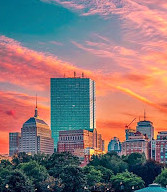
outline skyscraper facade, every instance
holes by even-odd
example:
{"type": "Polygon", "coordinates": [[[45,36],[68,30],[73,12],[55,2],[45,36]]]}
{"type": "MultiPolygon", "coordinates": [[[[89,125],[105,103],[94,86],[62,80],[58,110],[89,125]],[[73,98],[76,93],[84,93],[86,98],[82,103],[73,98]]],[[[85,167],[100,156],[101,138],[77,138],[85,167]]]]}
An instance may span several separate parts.
{"type": "Polygon", "coordinates": [[[21,137],[21,133],[17,132],[12,132],[14,133],[9,133],[9,156],[13,156],[14,154],[18,153],[19,149],[20,141],[21,137]]]}
{"type": "Polygon", "coordinates": [[[142,134],[146,134],[150,141],[154,138],[154,130],[153,123],[151,121],[147,121],[145,120],[143,121],[139,121],[137,124],[136,130],[142,133],[142,134]]]}
{"type": "Polygon", "coordinates": [[[21,129],[21,141],[20,145],[19,152],[25,152],[32,155],[39,153],[52,154],[54,151],[54,145],[53,140],[51,137],[51,131],[49,127],[43,120],[39,118],[37,108],[37,106],[35,110],[35,115],[26,121],[21,129]]]}
{"type": "Polygon", "coordinates": [[[59,131],[69,130],[73,130],[86,129],[86,130],[93,131],[96,126],[96,119],[95,112],[96,108],[95,101],[95,82],[92,80],[88,78],[79,78],[73,77],[75,78],[51,78],[51,124],[52,136],[54,140],[54,148],[57,149],[57,144],[59,136],[59,131]]]}

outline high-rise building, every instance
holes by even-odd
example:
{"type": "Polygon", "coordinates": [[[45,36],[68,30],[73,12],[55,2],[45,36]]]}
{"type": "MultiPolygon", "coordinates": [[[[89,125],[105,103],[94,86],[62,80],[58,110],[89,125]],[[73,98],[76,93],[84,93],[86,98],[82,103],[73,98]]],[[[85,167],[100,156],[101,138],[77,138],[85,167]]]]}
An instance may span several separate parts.
{"type": "Polygon", "coordinates": [[[96,120],[95,111],[96,107],[95,102],[95,83],[92,79],[81,77],[83,78],[75,77],[74,75],[74,78],[51,78],[51,124],[52,136],[54,140],[54,146],[55,150],[57,149],[57,145],[59,136],[59,131],[68,130],[76,130],[83,129],[87,130],[92,131],[96,128],[96,120]]]}
{"type": "Polygon", "coordinates": [[[37,106],[36,105],[35,113],[34,117],[32,117],[26,121],[21,129],[21,141],[20,148],[19,152],[25,152],[32,155],[39,153],[52,154],[54,151],[54,145],[53,140],[51,137],[51,131],[49,127],[43,120],[39,118],[37,108],[37,106]]]}
{"type": "Polygon", "coordinates": [[[19,147],[20,143],[21,133],[17,132],[15,132],[11,133],[13,132],[9,133],[9,156],[13,156],[15,154],[19,152],[19,147]]]}
{"type": "Polygon", "coordinates": [[[143,121],[139,121],[137,124],[136,130],[140,132],[145,135],[147,135],[147,136],[151,142],[152,139],[154,139],[154,130],[153,123],[151,121],[147,121],[146,119],[145,110],[144,112],[144,120],[143,121]]]}
{"type": "Polygon", "coordinates": [[[119,139],[120,138],[115,137],[113,138],[112,138],[108,145],[108,152],[114,151],[118,153],[122,152],[121,151],[121,143],[119,139]]]}

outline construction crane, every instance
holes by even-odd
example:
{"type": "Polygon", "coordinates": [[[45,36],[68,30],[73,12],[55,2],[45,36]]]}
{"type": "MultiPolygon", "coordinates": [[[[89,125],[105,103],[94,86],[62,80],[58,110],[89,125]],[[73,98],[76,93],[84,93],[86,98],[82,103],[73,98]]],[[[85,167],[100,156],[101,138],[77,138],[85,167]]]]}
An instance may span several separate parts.
{"type": "Polygon", "coordinates": [[[125,126],[125,129],[129,129],[129,127],[136,119],[135,117],[129,124],[125,126]]]}

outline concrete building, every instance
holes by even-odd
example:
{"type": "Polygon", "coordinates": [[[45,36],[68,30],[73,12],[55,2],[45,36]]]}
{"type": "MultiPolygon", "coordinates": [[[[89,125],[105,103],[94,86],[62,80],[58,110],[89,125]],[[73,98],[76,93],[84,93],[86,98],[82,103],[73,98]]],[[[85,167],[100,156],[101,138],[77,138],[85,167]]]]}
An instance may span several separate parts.
{"type": "Polygon", "coordinates": [[[93,132],[91,132],[87,130],[82,130],[82,129],[80,130],[76,130],[60,131],[59,134],[58,148],[58,152],[70,152],[75,155],[78,156],[81,162],[86,164],[90,159],[93,154],[97,155],[99,154],[103,154],[104,152],[104,141],[101,136],[100,133],[99,135],[95,129],[93,132]]]}
{"type": "Polygon", "coordinates": [[[154,160],[159,162],[162,163],[167,163],[167,131],[162,131],[160,132],[159,132],[157,136],[157,140],[152,140],[151,143],[151,159],[155,159],[154,160]]]}
{"type": "Polygon", "coordinates": [[[88,78],[84,78],[82,74],[82,78],[78,77],[77,78],[74,72],[74,77],[72,78],[51,78],[51,124],[52,136],[54,140],[54,146],[55,150],[57,149],[57,145],[59,136],[59,131],[70,130],[76,130],[85,129],[91,131],[93,131],[96,126],[96,118],[95,114],[96,107],[95,100],[95,82],[92,80],[88,78]]]}
{"type": "Polygon", "coordinates": [[[21,133],[17,132],[13,132],[9,133],[9,156],[13,156],[15,154],[19,152],[19,148],[21,136],[21,133]]]}
{"type": "Polygon", "coordinates": [[[108,145],[108,152],[114,151],[118,153],[118,155],[121,151],[121,141],[120,143],[119,138],[115,137],[113,138],[112,138],[108,145]]]}
{"type": "Polygon", "coordinates": [[[145,112],[144,115],[144,121],[139,121],[137,124],[136,130],[143,134],[144,136],[146,134],[150,141],[153,139],[154,139],[154,130],[153,123],[151,121],[147,121],[146,119],[145,112]]]}
{"type": "Polygon", "coordinates": [[[122,150],[121,154],[124,155],[126,155],[137,152],[138,153],[145,153],[146,158],[148,159],[149,157],[149,144],[148,137],[144,135],[138,131],[132,136],[129,136],[129,139],[123,142],[122,145],[122,150]]]}
{"type": "Polygon", "coordinates": [[[35,113],[34,117],[32,117],[26,121],[21,129],[21,141],[20,148],[19,152],[25,152],[32,155],[39,153],[52,154],[54,151],[54,145],[53,140],[51,137],[51,131],[49,127],[43,120],[39,118],[37,108],[37,106],[36,105],[35,113]]]}

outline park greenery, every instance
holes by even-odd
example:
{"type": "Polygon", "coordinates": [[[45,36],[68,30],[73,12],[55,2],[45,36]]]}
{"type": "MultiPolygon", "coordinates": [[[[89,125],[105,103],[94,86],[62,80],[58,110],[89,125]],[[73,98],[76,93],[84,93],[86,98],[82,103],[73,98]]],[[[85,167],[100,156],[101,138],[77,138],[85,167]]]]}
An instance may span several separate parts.
{"type": "Polygon", "coordinates": [[[145,187],[154,182],[161,184],[163,186],[167,186],[167,172],[166,165],[150,160],[146,160],[145,154],[133,153],[129,155],[120,157],[117,153],[113,152],[98,156],[93,156],[91,161],[87,166],[81,167],[78,157],[66,152],[63,153],[55,153],[50,156],[43,154],[37,154],[33,156],[28,155],[25,153],[20,153],[13,156],[12,161],[4,160],[0,161],[0,192],[38,192],[91,192],[99,191],[100,192],[130,192],[145,187]]]}

